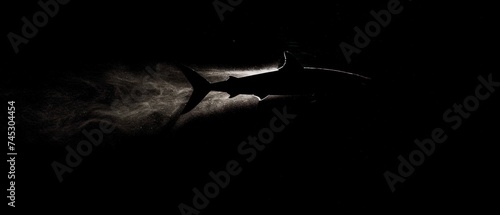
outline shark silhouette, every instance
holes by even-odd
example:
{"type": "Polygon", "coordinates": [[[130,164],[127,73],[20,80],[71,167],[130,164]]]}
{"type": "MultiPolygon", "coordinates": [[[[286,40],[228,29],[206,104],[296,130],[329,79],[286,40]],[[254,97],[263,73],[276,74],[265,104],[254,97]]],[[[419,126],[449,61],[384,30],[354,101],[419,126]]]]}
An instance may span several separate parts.
{"type": "Polygon", "coordinates": [[[357,74],[332,69],[311,67],[303,67],[290,52],[284,52],[284,62],[277,70],[260,74],[238,78],[230,76],[228,80],[214,83],[210,83],[195,71],[183,65],[180,65],[181,70],[193,87],[193,92],[188,102],[184,108],[183,113],[187,113],[196,107],[205,97],[211,91],[217,91],[229,93],[230,98],[242,94],[254,95],[262,99],[269,95],[311,95],[335,93],[356,90],[360,86],[364,86],[370,78],[357,74]]]}

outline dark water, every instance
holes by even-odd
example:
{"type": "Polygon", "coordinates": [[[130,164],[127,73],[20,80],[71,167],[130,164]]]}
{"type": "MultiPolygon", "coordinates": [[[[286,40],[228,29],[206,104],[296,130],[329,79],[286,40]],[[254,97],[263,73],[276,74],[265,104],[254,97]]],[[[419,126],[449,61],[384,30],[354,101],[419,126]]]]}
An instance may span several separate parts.
{"type": "MultiPolygon", "coordinates": [[[[448,210],[491,207],[493,199],[485,194],[495,193],[494,158],[493,145],[498,142],[498,92],[481,101],[456,131],[451,128],[454,122],[443,121],[443,114],[473,94],[480,83],[478,76],[500,78],[492,65],[493,35],[492,15],[486,3],[441,3],[418,1],[400,1],[404,9],[358,54],[353,54],[351,63],[347,62],[339,46],[341,42],[353,43],[355,25],[362,28],[373,19],[369,11],[387,9],[387,1],[336,1],[332,3],[304,1],[244,1],[220,21],[211,1],[190,1],[161,3],[74,1],[60,7],[57,15],[49,19],[48,24],[14,54],[8,39],[3,40],[5,55],[2,65],[2,102],[16,100],[17,140],[16,209],[43,208],[66,213],[81,209],[126,211],[132,209],[180,214],[178,207],[181,203],[192,206],[193,188],[201,189],[212,180],[208,173],[223,171],[230,160],[237,160],[243,170],[202,210],[200,214],[287,214],[294,211],[338,213],[346,211],[390,211],[399,212],[430,207],[448,210]],[[231,75],[244,76],[265,72],[278,67],[284,50],[291,51],[303,65],[336,69],[366,75],[374,80],[364,95],[354,95],[347,91],[340,96],[318,97],[270,97],[260,101],[253,96],[245,95],[229,99],[226,93],[210,93],[194,112],[179,115],[192,90],[175,65],[181,63],[192,67],[211,82],[224,80],[231,75]],[[444,128],[448,138],[402,183],[396,184],[396,192],[392,193],[384,176],[385,171],[398,172],[399,154],[406,158],[418,147],[413,141],[431,138],[435,128],[444,128]],[[102,119],[110,120],[116,129],[103,135],[102,142],[70,173],[64,173],[64,181],[60,183],[52,166],[54,160],[65,165],[68,145],[75,149],[81,141],[89,138],[81,131],[98,129],[102,119]],[[248,164],[246,155],[238,152],[239,145],[268,127],[275,114],[274,109],[282,111],[284,106],[290,114],[298,115],[248,164]]],[[[7,21],[2,33],[21,33],[23,15],[29,18],[40,9],[36,2],[10,2],[3,10],[7,21]]]]}

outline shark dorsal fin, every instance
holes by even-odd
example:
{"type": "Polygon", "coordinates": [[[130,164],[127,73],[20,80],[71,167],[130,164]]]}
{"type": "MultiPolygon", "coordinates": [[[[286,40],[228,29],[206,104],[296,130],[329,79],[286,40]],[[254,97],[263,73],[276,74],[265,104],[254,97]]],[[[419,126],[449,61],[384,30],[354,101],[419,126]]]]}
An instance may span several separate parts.
{"type": "Polygon", "coordinates": [[[229,94],[229,98],[233,98],[239,95],[238,93],[227,93],[229,94]]]}
{"type": "Polygon", "coordinates": [[[258,93],[254,95],[256,96],[260,99],[258,100],[262,100],[268,96],[268,94],[261,93],[258,93]]]}
{"type": "Polygon", "coordinates": [[[289,71],[287,72],[294,71],[300,71],[304,69],[304,68],[290,52],[286,51],[284,54],[283,64],[281,66],[278,70],[281,71],[289,71]]]}

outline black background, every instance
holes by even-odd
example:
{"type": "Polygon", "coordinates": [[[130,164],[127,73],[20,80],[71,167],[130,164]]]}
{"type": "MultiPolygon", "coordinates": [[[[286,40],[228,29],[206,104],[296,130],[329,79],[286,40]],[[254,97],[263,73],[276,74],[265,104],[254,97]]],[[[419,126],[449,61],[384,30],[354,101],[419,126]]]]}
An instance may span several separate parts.
{"type": "MultiPolygon", "coordinates": [[[[16,100],[19,110],[37,101],[23,91],[41,89],[56,78],[69,72],[78,73],[99,64],[122,63],[141,66],[151,62],[182,62],[188,64],[250,66],[278,60],[284,50],[290,50],[305,66],[320,66],[361,73],[373,78],[373,87],[365,97],[340,101],[336,99],[309,104],[298,101],[281,100],[265,102],[254,112],[235,111],[199,119],[183,128],[174,136],[161,133],[150,135],[112,135],[62,183],[58,182],[50,165],[55,160],[64,160],[64,146],[53,144],[36,135],[36,127],[19,122],[16,209],[51,209],[66,213],[83,209],[125,211],[133,209],[181,214],[176,207],[181,203],[191,204],[193,186],[200,188],[209,181],[208,172],[221,170],[229,159],[241,159],[236,151],[237,145],[249,135],[255,135],[272,117],[271,108],[286,106],[299,117],[283,132],[277,135],[275,141],[251,163],[203,210],[201,214],[284,214],[297,211],[309,212],[378,211],[404,212],[419,209],[430,211],[437,207],[444,210],[479,209],[493,207],[497,200],[495,186],[496,154],[492,147],[498,143],[498,93],[492,96],[456,131],[447,130],[449,139],[402,184],[396,185],[397,191],[392,194],[383,176],[386,170],[397,171],[397,155],[407,156],[415,147],[412,140],[428,138],[435,127],[450,128],[442,121],[442,113],[473,93],[478,83],[477,76],[493,73],[494,80],[500,80],[491,66],[495,54],[491,5],[478,1],[463,3],[439,3],[427,1],[400,1],[405,8],[359,55],[355,55],[351,64],[346,63],[338,44],[343,41],[353,44],[354,26],[363,27],[372,18],[368,12],[386,8],[387,1],[273,1],[245,0],[221,22],[209,0],[173,2],[72,1],[61,7],[59,13],[26,45],[21,45],[19,54],[14,54],[6,36],[2,43],[2,90],[6,96],[3,101],[16,100]]],[[[39,8],[36,1],[3,2],[2,34],[20,32],[22,16],[31,17],[39,8]]]]}

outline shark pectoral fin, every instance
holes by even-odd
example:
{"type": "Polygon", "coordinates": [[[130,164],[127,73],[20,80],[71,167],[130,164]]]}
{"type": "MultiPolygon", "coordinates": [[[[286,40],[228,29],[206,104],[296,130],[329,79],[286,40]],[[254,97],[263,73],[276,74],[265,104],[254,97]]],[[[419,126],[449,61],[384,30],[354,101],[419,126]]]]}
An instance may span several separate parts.
{"type": "Polygon", "coordinates": [[[226,81],[233,81],[239,78],[233,76],[229,76],[228,80],[226,81]]]}

